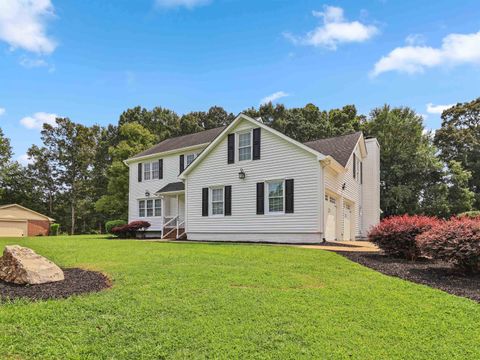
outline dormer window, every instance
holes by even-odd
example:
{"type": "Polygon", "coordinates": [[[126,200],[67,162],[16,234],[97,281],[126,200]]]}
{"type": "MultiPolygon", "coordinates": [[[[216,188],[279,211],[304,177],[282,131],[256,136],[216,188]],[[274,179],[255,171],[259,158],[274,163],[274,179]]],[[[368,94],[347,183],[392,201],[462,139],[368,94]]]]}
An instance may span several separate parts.
{"type": "Polygon", "coordinates": [[[246,131],[248,132],[243,132],[238,134],[238,159],[239,161],[250,160],[252,159],[252,140],[251,131],[246,131]]]}

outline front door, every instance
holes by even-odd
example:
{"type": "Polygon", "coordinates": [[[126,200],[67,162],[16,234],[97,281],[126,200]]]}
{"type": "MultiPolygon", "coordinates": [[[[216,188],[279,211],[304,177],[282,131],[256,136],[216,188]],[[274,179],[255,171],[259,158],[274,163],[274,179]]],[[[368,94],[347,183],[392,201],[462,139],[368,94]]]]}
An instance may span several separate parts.
{"type": "Polygon", "coordinates": [[[325,198],[325,204],[324,208],[325,212],[325,239],[328,241],[332,241],[336,240],[336,199],[330,196],[326,195],[325,198]]]}

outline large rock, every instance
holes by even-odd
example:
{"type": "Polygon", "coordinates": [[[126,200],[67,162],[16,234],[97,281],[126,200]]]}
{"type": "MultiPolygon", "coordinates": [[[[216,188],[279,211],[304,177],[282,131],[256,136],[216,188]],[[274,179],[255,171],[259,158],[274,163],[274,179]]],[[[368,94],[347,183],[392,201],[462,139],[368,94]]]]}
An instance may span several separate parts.
{"type": "Polygon", "coordinates": [[[62,270],[56,265],[44,257],[37,254],[31,249],[17,245],[6,246],[3,255],[0,259],[0,280],[17,284],[40,284],[64,280],[64,275],[62,270]]]}

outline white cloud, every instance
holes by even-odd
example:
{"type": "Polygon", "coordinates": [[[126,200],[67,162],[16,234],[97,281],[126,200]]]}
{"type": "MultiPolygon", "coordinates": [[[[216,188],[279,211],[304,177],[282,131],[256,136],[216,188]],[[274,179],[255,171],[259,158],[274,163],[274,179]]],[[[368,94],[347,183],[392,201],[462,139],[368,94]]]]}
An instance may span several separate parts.
{"type": "Polygon", "coordinates": [[[409,34],[405,40],[405,41],[407,44],[412,46],[415,45],[421,45],[425,44],[426,40],[425,36],[421,34],[409,34]]]}
{"type": "Polygon", "coordinates": [[[261,99],[260,104],[265,104],[270,102],[274,102],[279,99],[285,97],[289,96],[289,94],[283,91],[278,91],[261,99]]]}
{"type": "Polygon", "coordinates": [[[411,45],[396,48],[387,55],[382,57],[375,65],[371,75],[376,76],[382,73],[390,71],[397,71],[411,74],[423,72],[425,69],[440,66],[452,66],[466,64],[471,64],[480,65],[480,30],[479,32],[470,34],[450,34],[443,38],[441,47],[437,48],[427,46],[411,45]]]}
{"type": "Polygon", "coordinates": [[[373,25],[367,25],[357,21],[348,22],[345,18],[343,9],[339,7],[329,6],[324,6],[324,11],[320,12],[316,11],[311,12],[314,16],[322,19],[323,23],[322,25],[309,32],[304,36],[298,37],[288,33],[284,33],[284,36],[295,44],[316,46],[317,47],[324,47],[331,50],[336,50],[338,45],[342,43],[359,42],[363,42],[369,39],[378,33],[378,28],[373,25]]]}
{"type": "Polygon", "coordinates": [[[32,52],[40,54],[48,54],[53,52],[56,47],[55,41],[46,34],[46,24],[49,19],[53,17],[54,9],[50,0],[0,0],[0,40],[4,41],[10,45],[12,49],[20,48],[32,52]]]}
{"type": "Polygon", "coordinates": [[[23,165],[26,166],[33,163],[33,159],[28,156],[28,154],[24,154],[20,156],[16,159],[23,165]]]}
{"type": "Polygon", "coordinates": [[[20,122],[22,125],[29,129],[37,129],[41,130],[43,126],[44,122],[45,123],[55,126],[55,119],[59,116],[57,115],[52,113],[38,112],[30,116],[28,116],[21,119],[20,122]]]}
{"type": "Polygon", "coordinates": [[[6,109],[1,107],[0,108],[0,116],[4,115],[6,113],[6,109]]]}
{"type": "Polygon", "coordinates": [[[155,4],[157,7],[166,8],[171,8],[184,7],[188,9],[193,9],[194,7],[201,6],[209,4],[212,0],[155,0],[155,4]]]}
{"type": "Polygon", "coordinates": [[[441,115],[443,111],[448,109],[455,105],[455,104],[436,105],[431,104],[433,103],[428,103],[426,106],[427,112],[430,114],[439,114],[441,115]]]}

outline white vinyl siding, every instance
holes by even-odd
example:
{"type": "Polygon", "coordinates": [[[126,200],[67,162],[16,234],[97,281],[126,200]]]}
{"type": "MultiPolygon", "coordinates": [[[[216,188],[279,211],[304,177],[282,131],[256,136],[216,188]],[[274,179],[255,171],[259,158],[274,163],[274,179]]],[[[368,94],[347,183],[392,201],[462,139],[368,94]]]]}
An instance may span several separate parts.
{"type": "MultiPolygon", "coordinates": [[[[223,239],[228,240],[225,234],[237,233],[236,239],[247,239],[248,234],[259,234],[260,240],[269,240],[261,235],[266,233],[283,234],[285,241],[294,242],[301,237],[294,237],[288,240],[288,234],[305,233],[304,241],[321,241],[320,231],[320,195],[321,189],[319,181],[322,169],[316,156],[288,142],[267,130],[262,129],[261,136],[261,159],[240,164],[247,177],[243,180],[239,179],[238,173],[240,169],[239,165],[227,164],[227,138],[225,137],[188,175],[186,182],[187,209],[187,231],[189,238],[193,240],[198,239],[207,233],[217,233],[223,239]],[[256,182],[266,182],[277,179],[295,179],[295,212],[280,216],[256,215],[256,182]],[[218,218],[202,217],[202,188],[211,187],[216,184],[232,184],[232,216],[218,218]]],[[[238,133],[251,130],[256,125],[242,120],[232,132],[238,133]]],[[[265,214],[269,203],[265,200],[265,214]]],[[[268,188],[265,183],[265,194],[268,188]]]]}
{"type": "MultiPolygon", "coordinates": [[[[155,197],[154,193],[169,183],[181,181],[177,178],[179,174],[178,169],[179,163],[178,156],[186,151],[178,150],[178,152],[167,155],[159,155],[158,157],[143,161],[133,162],[129,164],[129,196],[128,221],[140,220],[138,200],[145,199],[145,192],[149,192],[154,199],[155,197]],[[143,170],[142,173],[142,181],[138,183],[138,163],[141,162],[142,164],[155,162],[158,163],[159,158],[163,159],[163,179],[151,179],[146,182],[143,178],[143,170]]],[[[163,220],[161,216],[155,216],[147,220],[152,224],[148,231],[160,231],[162,228],[162,224],[163,220]]],[[[197,149],[193,149],[195,153],[200,153],[204,146],[202,146],[197,149]]],[[[176,207],[176,201],[174,198],[171,203],[175,202],[176,207]]],[[[165,214],[166,216],[171,214],[165,214]]]]}
{"type": "MultiPolygon", "coordinates": [[[[343,239],[344,221],[344,214],[343,212],[345,201],[348,201],[351,205],[351,217],[350,221],[353,222],[353,237],[365,236],[365,233],[361,227],[362,223],[361,219],[362,213],[361,205],[363,200],[362,191],[362,187],[358,176],[356,180],[353,175],[353,165],[354,157],[353,153],[346,165],[347,172],[338,174],[329,168],[325,169],[325,173],[324,178],[326,191],[338,195],[337,214],[337,234],[340,239],[343,239]]],[[[357,165],[361,162],[361,157],[362,155],[357,144],[354,150],[355,156],[357,160],[357,165]]],[[[359,166],[356,165],[355,174],[360,174],[359,166]]],[[[368,172],[363,175],[368,177],[368,172]]]]}

